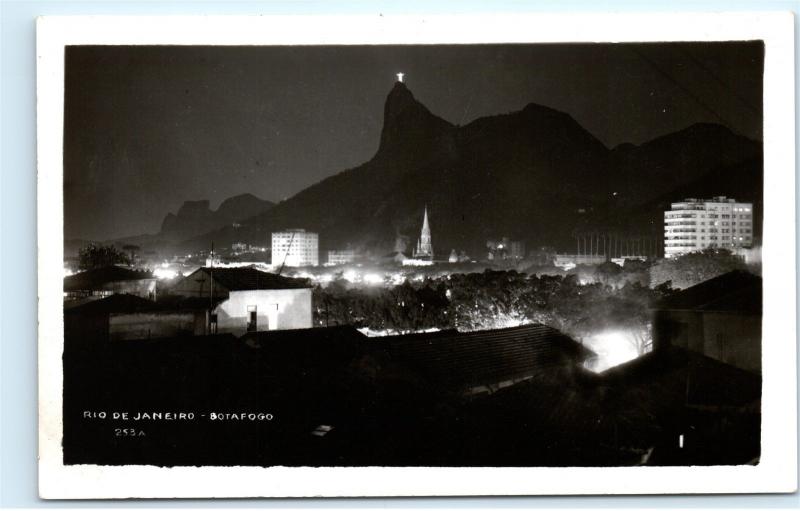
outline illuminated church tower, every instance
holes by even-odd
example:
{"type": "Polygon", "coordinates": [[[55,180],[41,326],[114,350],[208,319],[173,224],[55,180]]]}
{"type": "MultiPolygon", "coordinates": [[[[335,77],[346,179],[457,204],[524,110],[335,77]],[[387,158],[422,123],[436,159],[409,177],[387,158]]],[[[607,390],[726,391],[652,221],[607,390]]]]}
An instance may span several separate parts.
{"type": "Polygon", "coordinates": [[[430,230],[427,211],[427,205],[425,208],[423,224],[420,237],[413,255],[414,258],[428,258],[432,260],[433,254],[430,230]]]}

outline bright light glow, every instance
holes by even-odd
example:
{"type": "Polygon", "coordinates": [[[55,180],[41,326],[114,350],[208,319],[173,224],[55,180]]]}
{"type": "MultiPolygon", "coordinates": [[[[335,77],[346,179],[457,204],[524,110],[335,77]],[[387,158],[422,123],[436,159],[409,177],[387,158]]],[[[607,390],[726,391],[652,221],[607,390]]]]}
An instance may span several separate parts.
{"type": "Polygon", "coordinates": [[[378,274],[374,273],[371,273],[364,275],[363,279],[365,283],[372,285],[381,284],[383,283],[383,278],[378,274]]]}
{"type": "Polygon", "coordinates": [[[343,278],[346,280],[352,282],[357,282],[358,278],[359,278],[359,274],[353,270],[349,270],[345,272],[344,271],[343,278]]]}
{"type": "Polygon", "coordinates": [[[638,343],[635,337],[632,333],[620,330],[610,330],[587,336],[584,340],[584,345],[597,354],[597,358],[588,369],[597,373],[601,372],[639,357],[639,352],[637,348],[638,343]]]}
{"type": "Polygon", "coordinates": [[[174,279],[177,275],[177,271],[163,268],[156,268],[153,273],[156,278],[164,280],[174,279]]]}
{"type": "Polygon", "coordinates": [[[63,277],[67,277],[72,275],[75,273],[70,269],[65,267],[63,270],[63,277]]]}
{"type": "Polygon", "coordinates": [[[438,328],[433,328],[425,329],[414,331],[409,331],[399,332],[395,330],[385,329],[378,330],[366,327],[360,328],[357,330],[368,337],[382,337],[392,335],[404,334],[417,333],[428,333],[437,332],[441,330],[438,328]]]}

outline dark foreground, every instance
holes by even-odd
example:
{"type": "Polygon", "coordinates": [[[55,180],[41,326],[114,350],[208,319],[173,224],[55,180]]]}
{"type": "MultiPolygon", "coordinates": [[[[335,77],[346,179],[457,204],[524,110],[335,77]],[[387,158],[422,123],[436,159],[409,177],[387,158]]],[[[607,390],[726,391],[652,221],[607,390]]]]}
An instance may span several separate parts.
{"type": "Polygon", "coordinates": [[[66,464],[232,465],[389,466],[548,466],[707,465],[757,463],[760,451],[760,376],[678,349],[651,354],[598,376],[577,367],[555,367],[517,385],[481,395],[467,396],[452,391],[380,349],[358,347],[331,339],[292,345],[284,343],[252,343],[229,336],[110,343],[77,347],[68,341],[64,359],[64,460],[66,464]],[[127,413],[127,420],[113,415],[127,413]]]}

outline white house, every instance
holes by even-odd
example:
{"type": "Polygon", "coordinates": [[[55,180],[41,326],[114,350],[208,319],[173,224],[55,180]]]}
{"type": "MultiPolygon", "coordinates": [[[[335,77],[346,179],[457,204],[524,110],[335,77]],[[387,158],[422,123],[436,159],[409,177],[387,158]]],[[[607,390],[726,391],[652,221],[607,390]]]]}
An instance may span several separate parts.
{"type": "Polygon", "coordinates": [[[177,296],[208,298],[211,311],[208,328],[208,333],[231,333],[235,335],[241,335],[247,332],[258,331],[312,328],[312,288],[305,280],[285,277],[251,268],[215,268],[203,267],[190,274],[174,285],[170,292],[177,296]]]}

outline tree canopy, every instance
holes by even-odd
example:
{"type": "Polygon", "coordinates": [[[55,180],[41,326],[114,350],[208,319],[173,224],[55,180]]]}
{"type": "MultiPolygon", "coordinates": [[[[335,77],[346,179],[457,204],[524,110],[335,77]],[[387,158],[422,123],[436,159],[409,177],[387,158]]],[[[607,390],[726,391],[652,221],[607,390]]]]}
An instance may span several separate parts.
{"type": "Polygon", "coordinates": [[[118,250],[112,245],[104,245],[91,243],[79,251],[79,269],[86,270],[121,264],[126,265],[131,263],[130,256],[124,252],[118,250]]]}

